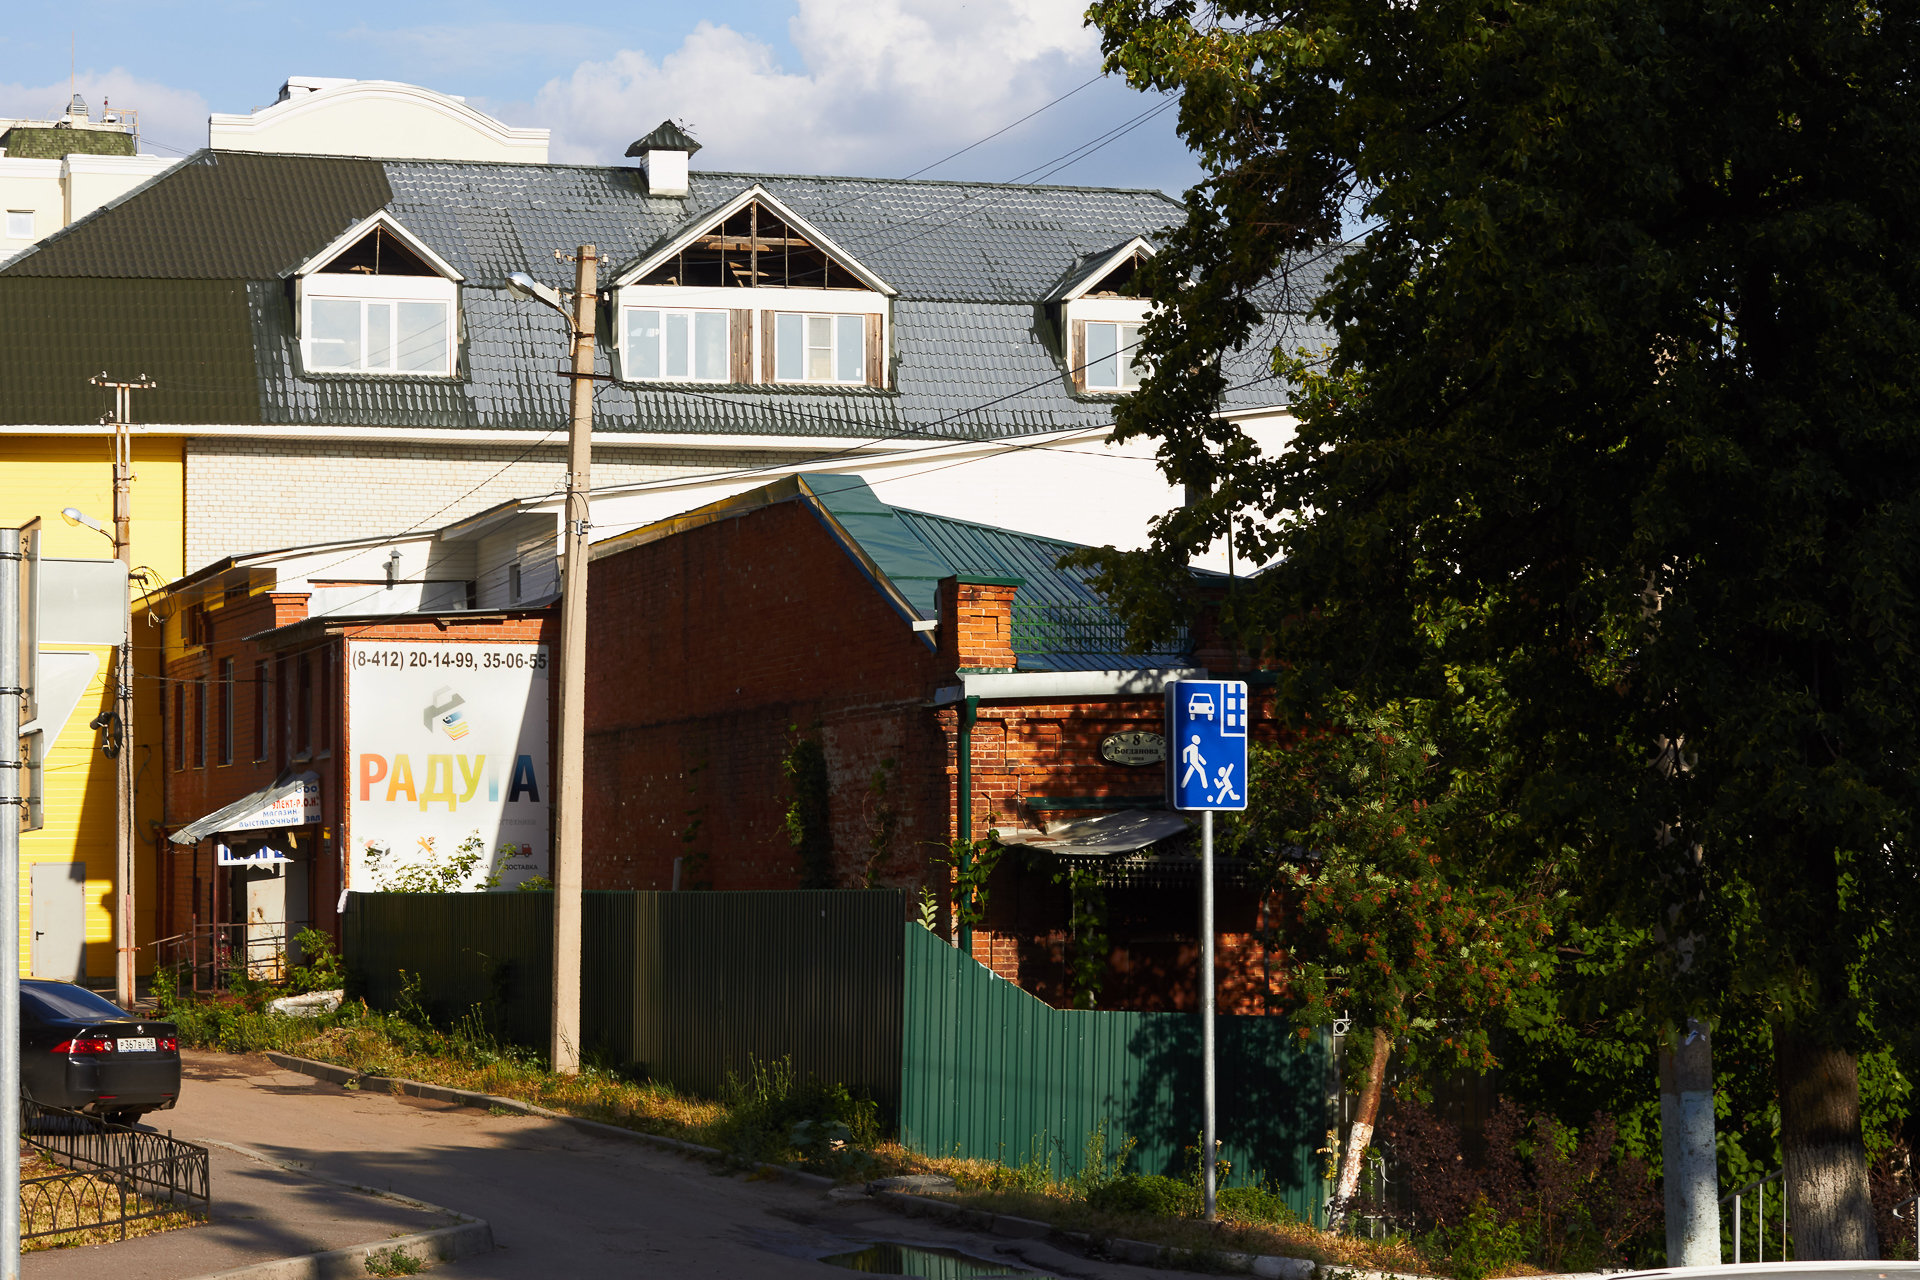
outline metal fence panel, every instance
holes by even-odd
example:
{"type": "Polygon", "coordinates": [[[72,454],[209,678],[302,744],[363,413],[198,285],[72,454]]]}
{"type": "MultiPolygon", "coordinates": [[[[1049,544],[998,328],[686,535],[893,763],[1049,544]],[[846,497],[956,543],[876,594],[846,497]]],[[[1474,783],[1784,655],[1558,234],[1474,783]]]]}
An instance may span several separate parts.
{"type": "MultiPolygon", "coordinates": [[[[706,1096],[719,1096],[730,1074],[746,1075],[752,1063],[789,1059],[799,1077],[844,1084],[875,1099],[890,1124],[900,1095],[902,932],[908,901],[901,890],[858,891],[693,893],[590,892],[583,903],[582,1035],[586,1054],[706,1096]]],[[[352,894],[344,929],[346,960],[358,990],[375,1008],[397,1009],[407,974],[419,978],[418,999],[435,1021],[446,1026],[471,1013],[502,1039],[545,1050],[550,1022],[552,899],[548,894],[382,894],[352,894]]]]}
{"type": "MultiPolygon", "coordinates": [[[[1184,1177],[1196,1162],[1200,1128],[1200,1028],[1197,1014],[1054,1010],[918,926],[905,925],[905,994],[900,1132],[903,1143],[927,1153],[997,1159],[1013,1165],[1042,1161],[1058,1176],[1074,1175],[1084,1166],[1089,1137],[1104,1123],[1109,1158],[1128,1137],[1136,1141],[1129,1170],[1184,1177]]],[[[1325,1193],[1316,1149],[1325,1143],[1328,1056],[1324,1039],[1302,1044],[1283,1018],[1223,1017],[1218,1019],[1219,1115],[1230,1186],[1270,1180],[1304,1218],[1315,1218],[1325,1193]]]]}
{"type": "Polygon", "coordinates": [[[634,1012],[630,1059],[653,1077],[706,1096],[720,1096],[730,1075],[746,1075],[751,1063],[790,1059],[798,1076],[843,1084],[874,1099],[890,1124],[899,1100],[903,958],[900,930],[908,908],[905,893],[893,890],[636,893],[634,1012]]]}

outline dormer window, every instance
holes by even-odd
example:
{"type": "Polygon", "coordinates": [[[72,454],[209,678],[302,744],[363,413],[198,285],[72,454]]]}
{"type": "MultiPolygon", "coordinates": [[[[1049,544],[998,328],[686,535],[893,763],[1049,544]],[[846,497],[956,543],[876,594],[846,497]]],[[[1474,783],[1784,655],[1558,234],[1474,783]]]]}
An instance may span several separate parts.
{"type": "Polygon", "coordinates": [[[1135,323],[1083,320],[1081,340],[1083,350],[1082,377],[1084,387],[1091,391],[1129,391],[1138,387],[1146,368],[1135,359],[1142,325],[1135,323]]]}
{"type": "Polygon", "coordinates": [[[377,214],[336,241],[300,271],[298,293],[301,350],[304,368],[310,373],[448,377],[455,373],[458,321],[456,272],[384,214],[377,214]]]}
{"type": "Polygon", "coordinates": [[[884,387],[887,383],[887,323],[893,290],[765,190],[754,186],[662,245],[622,273],[616,282],[620,304],[620,369],[624,380],[815,384],[884,387]]]}
{"type": "Polygon", "coordinates": [[[1138,269],[1154,252],[1146,240],[1138,238],[1121,246],[1084,257],[1050,300],[1060,318],[1065,342],[1068,373],[1076,389],[1090,393],[1127,393],[1137,388],[1150,370],[1138,359],[1140,333],[1152,304],[1138,293],[1134,280],[1138,269]]]}
{"type": "Polygon", "coordinates": [[[730,381],[729,342],[729,313],[724,310],[676,310],[632,307],[623,309],[624,345],[628,355],[627,376],[637,380],[662,380],[724,382],[730,381]]]}

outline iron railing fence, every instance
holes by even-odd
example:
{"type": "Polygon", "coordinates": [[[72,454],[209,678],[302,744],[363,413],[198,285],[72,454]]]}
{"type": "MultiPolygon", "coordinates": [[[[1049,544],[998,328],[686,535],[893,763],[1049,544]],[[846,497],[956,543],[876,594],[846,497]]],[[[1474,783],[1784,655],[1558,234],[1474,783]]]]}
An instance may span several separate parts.
{"type": "Polygon", "coordinates": [[[1743,1198],[1748,1191],[1758,1188],[1755,1234],[1759,1255],[1755,1262],[1765,1262],[1766,1187],[1771,1183],[1780,1182],[1779,1202],[1780,1208],[1780,1256],[1777,1261],[1785,1261],[1788,1248],[1788,1226],[1783,1171],[1777,1171],[1769,1175],[1754,1179],[1722,1197],[1719,1202],[1722,1207],[1731,1206],[1733,1225],[1733,1264],[1742,1264],[1743,1198]]]}
{"type": "MultiPolygon", "coordinates": [[[[1022,603],[1016,600],[1012,606],[1010,642],[1016,652],[1071,655],[1128,654],[1125,620],[1108,606],[1093,604],[1022,603]]],[[[1181,658],[1189,652],[1190,640],[1186,627],[1181,627],[1172,639],[1145,651],[1146,657],[1181,658]]]]}
{"type": "Polygon", "coordinates": [[[124,1240],[128,1224],[149,1218],[210,1207],[209,1149],[167,1135],[104,1122],[95,1117],[22,1098],[22,1140],[64,1172],[21,1178],[21,1236],[29,1239],[116,1228],[124,1240]]]}
{"type": "Polygon", "coordinates": [[[289,965],[298,961],[292,939],[311,924],[307,921],[256,921],[238,923],[194,924],[186,931],[148,944],[155,948],[157,965],[171,967],[180,975],[182,988],[197,992],[225,990],[235,974],[273,983],[287,979],[289,965]]]}

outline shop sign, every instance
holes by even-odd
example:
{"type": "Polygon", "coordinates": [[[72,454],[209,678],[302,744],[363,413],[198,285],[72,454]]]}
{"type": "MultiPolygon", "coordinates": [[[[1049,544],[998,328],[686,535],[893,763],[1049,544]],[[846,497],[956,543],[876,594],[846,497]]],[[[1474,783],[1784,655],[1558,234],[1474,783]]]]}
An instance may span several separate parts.
{"type": "Polygon", "coordinates": [[[218,843],[216,847],[216,859],[219,866],[251,866],[262,867],[288,863],[293,861],[288,855],[277,850],[263,846],[252,852],[236,854],[226,843],[218,843]]]}
{"type": "Polygon", "coordinates": [[[1166,756],[1165,738],[1161,734],[1147,731],[1126,731],[1108,735],[1101,740],[1099,750],[1101,759],[1110,763],[1128,766],[1141,766],[1164,763],[1166,756]]]}
{"type": "Polygon", "coordinates": [[[317,778],[298,779],[298,789],[278,798],[271,804],[220,829],[224,833],[288,829],[321,822],[321,791],[317,778]]]}
{"type": "Polygon", "coordinates": [[[442,866],[470,852],[478,852],[465,887],[476,887],[496,873],[502,889],[550,873],[548,715],[549,658],[547,646],[526,644],[349,641],[346,654],[348,711],[351,748],[347,834],[353,888],[379,888],[368,854],[387,877],[428,862],[442,866]]]}

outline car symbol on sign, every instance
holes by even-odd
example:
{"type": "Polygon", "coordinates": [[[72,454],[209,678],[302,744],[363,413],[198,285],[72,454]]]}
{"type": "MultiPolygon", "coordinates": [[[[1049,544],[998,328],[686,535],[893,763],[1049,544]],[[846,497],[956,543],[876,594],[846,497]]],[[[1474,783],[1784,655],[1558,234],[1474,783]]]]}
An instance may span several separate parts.
{"type": "Polygon", "coordinates": [[[1215,708],[1211,695],[1204,692],[1199,692],[1192,695],[1189,702],[1188,711],[1189,717],[1213,719],[1215,715],[1215,708]]]}

